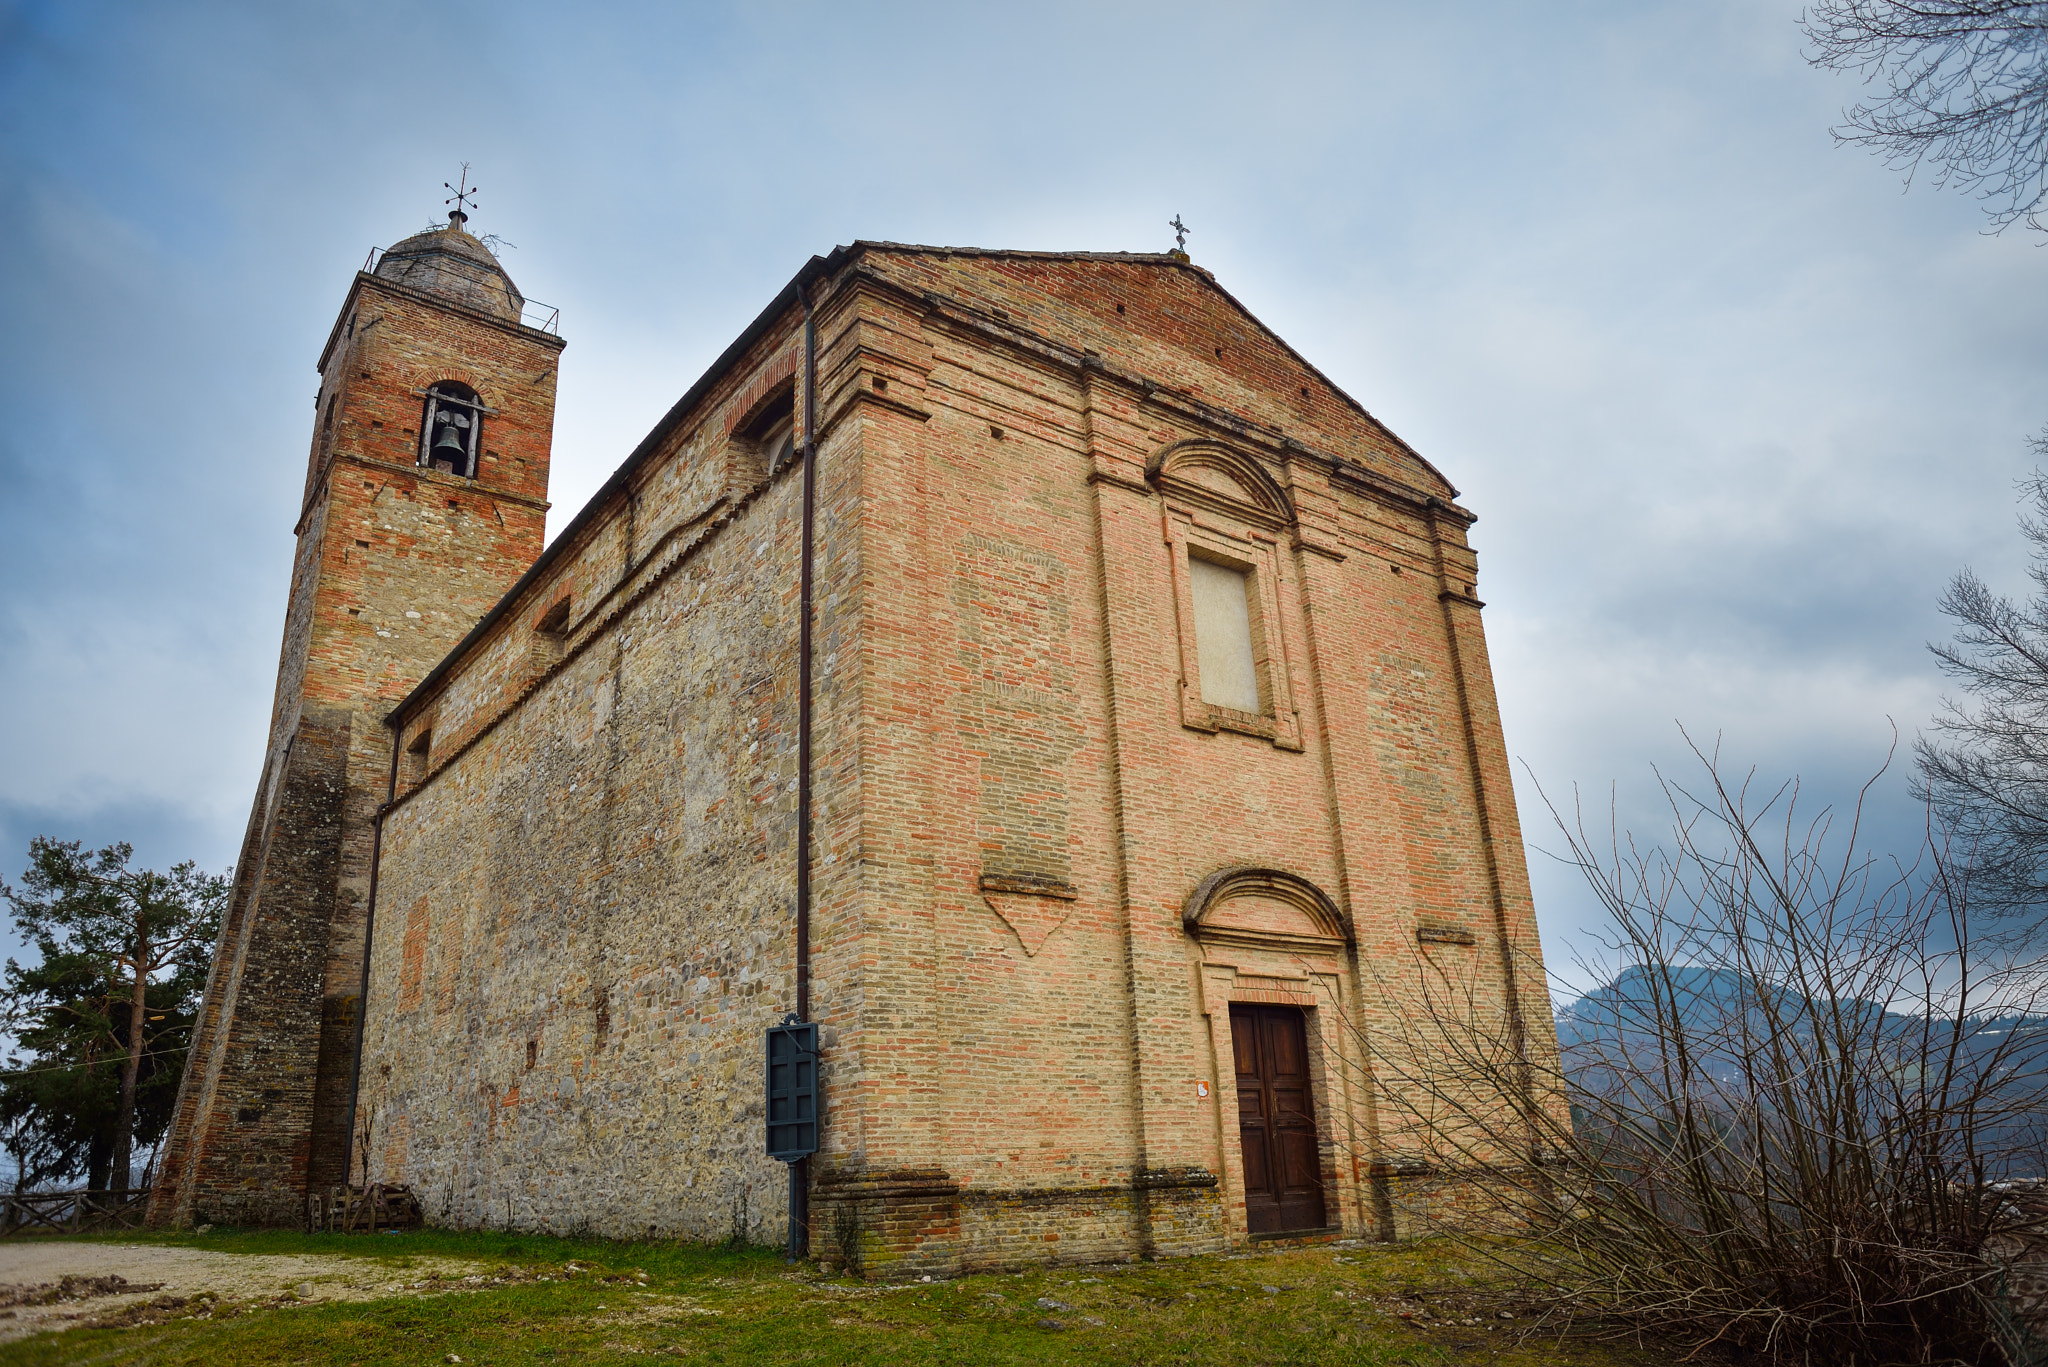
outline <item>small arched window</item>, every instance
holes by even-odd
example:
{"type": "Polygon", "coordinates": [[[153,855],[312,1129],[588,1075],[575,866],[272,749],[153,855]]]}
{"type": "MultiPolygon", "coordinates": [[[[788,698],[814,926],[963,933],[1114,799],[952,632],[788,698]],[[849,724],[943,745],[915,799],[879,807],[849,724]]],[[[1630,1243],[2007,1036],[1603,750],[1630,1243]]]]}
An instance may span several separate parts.
{"type": "Polygon", "coordinates": [[[427,392],[421,430],[420,465],[465,478],[475,478],[484,410],[475,391],[458,382],[444,381],[431,386],[427,392]]]}
{"type": "Polygon", "coordinates": [[[742,439],[742,449],[751,459],[753,477],[772,476],[794,456],[794,386],[789,384],[758,407],[736,434],[742,439]]]}
{"type": "Polygon", "coordinates": [[[793,415],[782,419],[769,428],[760,439],[760,448],[766,469],[772,475],[795,455],[793,415]]]}

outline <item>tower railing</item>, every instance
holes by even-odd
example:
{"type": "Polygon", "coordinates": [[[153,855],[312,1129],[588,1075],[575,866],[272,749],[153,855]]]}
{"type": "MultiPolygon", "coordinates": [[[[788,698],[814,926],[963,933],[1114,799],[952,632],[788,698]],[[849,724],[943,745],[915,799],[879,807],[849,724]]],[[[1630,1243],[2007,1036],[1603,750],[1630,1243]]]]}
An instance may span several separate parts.
{"type": "MultiPolygon", "coordinates": [[[[522,326],[559,336],[559,308],[514,293],[520,301],[520,322],[522,326]]],[[[361,269],[363,273],[374,274],[378,263],[384,255],[384,247],[372,246],[361,269]]],[[[458,265],[453,259],[443,258],[441,269],[451,269],[458,265]]],[[[472,277],[478,284],[490,285],[494,282],[479,274],[472,277]]],[[[462,270],[456,268],[456,274],[463,274],[462,270]]]]}
{"type": "Polygon", "coordinates": [[[523,299],[521,314],[521,324],[559,337],[559,309],[531,299],[523,299]]]}

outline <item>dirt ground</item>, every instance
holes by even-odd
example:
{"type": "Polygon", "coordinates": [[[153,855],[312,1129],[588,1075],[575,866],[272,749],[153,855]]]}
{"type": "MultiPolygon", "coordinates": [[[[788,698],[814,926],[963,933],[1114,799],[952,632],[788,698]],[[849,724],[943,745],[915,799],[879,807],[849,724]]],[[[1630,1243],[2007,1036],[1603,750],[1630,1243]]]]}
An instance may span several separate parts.
{"type": "Polygon", "coordinates": [[[226,1254],[182,1247],[22,1239],[0,1242],[0,1342],[101,1321],[167,1297],[249,1303],[354,1301],[413,1294],[479,1274],[476,1264],[447,1259],[418,1258],[401,1268],[363,1258],[226,1254]]]}

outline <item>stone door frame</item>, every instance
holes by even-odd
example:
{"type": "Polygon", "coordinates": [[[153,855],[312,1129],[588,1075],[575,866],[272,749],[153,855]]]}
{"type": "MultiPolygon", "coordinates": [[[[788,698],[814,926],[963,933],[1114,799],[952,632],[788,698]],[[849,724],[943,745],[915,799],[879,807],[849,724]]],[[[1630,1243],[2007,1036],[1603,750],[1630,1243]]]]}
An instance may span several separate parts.
{"type": "Polygon", "coordinates": [[[1199,1008],[1208,1044],[1208,1113],[1232,1244],[1250,1242],[1243,1160],[1238,1133],[1231,1004],[1292,1005],[1303,1012],[1326,1220],[1346,1237],[1373,1237],[1374,1227],[1368,1183],[1364,1181],[1367,1128],[1366,1065],[1361,1042],[1346,1023],[1358,1017],[1346,988],[1351,942],[1348,926],[1333,901],[1310,881],[1277,869],[1233,868],[1206,877],[1188,900],[1183,925],[1198,954],[1199,1008]],[[1249,894],[1291,903],[1302,911],[1297,930],[1249,930],[1210,919],[1232,896],[1249,894]]]}

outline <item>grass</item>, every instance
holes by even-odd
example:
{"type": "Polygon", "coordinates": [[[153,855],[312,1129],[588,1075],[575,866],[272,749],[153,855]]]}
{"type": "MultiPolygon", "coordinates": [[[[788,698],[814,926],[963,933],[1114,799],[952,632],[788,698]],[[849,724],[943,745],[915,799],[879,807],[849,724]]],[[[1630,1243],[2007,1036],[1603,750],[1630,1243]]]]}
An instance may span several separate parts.
{"type": "Polygon", "coordinates": [[[1548,1337],[1526,1339],[1528,1306],[1511,1322],[1498,1317],[1512,1302],[1477,1280],[1442,1246],[1324,1248],[975,1276],[892,1287],[819,1277],[814,1266],[787,1267],[776,1250],[430,1230],[404,1235],[308,1235],[276,1231],[219,1231],[96,1236],[106,1242],[156,1242],[232,1253],[333,1255],[375,1259],[400,1270],[422,1258],[458,1258],[486,1265],[485,1282],[436,1284],[419,1293],[357,1303],[270,1304],[214,1320],[177,1319],[123,1328],[80,1328],[0,1346],[0,1364],[433,1364],[534,1364],[631,1361],[657,1354],[702,1364],[1149,1364],[1398,1367],[1477,1363],[1514,1367],[1642,1367],[1672,1359],[1548,1337]]]}

